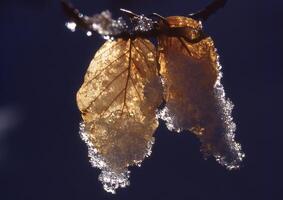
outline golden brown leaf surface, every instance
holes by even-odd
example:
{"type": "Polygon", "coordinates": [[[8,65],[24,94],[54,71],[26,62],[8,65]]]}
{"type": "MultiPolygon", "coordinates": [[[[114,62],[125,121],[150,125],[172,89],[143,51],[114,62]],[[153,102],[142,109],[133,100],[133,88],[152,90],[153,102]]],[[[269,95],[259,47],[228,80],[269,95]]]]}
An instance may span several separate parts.
{"type": "Polygon", "coordinates": [[[162,96],[162,87],[158,75],[155,48],[151,42],[143,39],[127,40],[118,39],[114,41],[107,41],[99,50],[96,54],[89,67],[85,76],[84,82],[77,94],[77,102],[87,129],[88,136],[91,142],[105,160],[110,168],[115,172],[121,172],[127,167],[143,160],[148,150],[147,146],[150,141],[155,130],[158,126],[158,122],[156,119],[155,110],[161,102],[162,96]]]}
{"type": "MultiPolygon", "coordinates": [[[[233,134],[233,127],[228,127],[234,125],[229,118],[228,114],[231,110],[229,103],[218,95],[226,95],[223,90],[223,94],[216,89],[216,85],[220,83],[220,75],[218,63],[218,56],[212,40],[210,37],[204,39],[197,43],[188,43],[184,37],[169,37],[162,35],[158,38],[159,52],[159,59],[161,70],[160,72],[165,83],[164,96],[167,105],[163,111],[163,117],[167,122],[167,128],[177,131],[184,130],[189,130],[196,134],[200,139],[202,143],[202,150],[206,154],[211,154],[218,158],[224,156],[228,163],[221,163],[227,165],[237,159],[237,152],[232,149],[231,145],[233,138],[227,138],[229,133],[233,134]]],[[[176,16],[167,18],[170,27],[189,27],[187,34],[187,38],[194,39],[201,27],[199,22],[189,18],[176,16]]]]}

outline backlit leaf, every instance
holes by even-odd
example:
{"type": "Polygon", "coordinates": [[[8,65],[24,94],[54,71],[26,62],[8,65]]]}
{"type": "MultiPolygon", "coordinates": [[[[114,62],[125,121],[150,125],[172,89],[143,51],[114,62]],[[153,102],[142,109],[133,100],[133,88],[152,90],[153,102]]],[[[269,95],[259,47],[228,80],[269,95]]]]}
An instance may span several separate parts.
{"type": "Polygon", "coordinates": [[[159,59],[161,70],[160,72],[164,83],[164,97],[166,102],[166,106],[159,114],[160,118],[164,119],[167,123],[167,127],[171,130],[179,131],[184,130],[189,130],[197,135],[200,139],[202,143],[202,150],[205,155],[214,155],[218,161],[229,169],[238,168],[243,156],[240,145],[234,141],[234,137],[235,125],[232,120],[231,113],[233,105],[230,101],[225,98],[225,93],[220,82],[221,77],[220,66],[218,62],[218,56],[212,40],[210,37],[203,39],[196,43],[189,43],[188,40],[196,39],[202,27],[200,23],[190,18],[182,17],[167,17],[170,27],[188,27],[188,29],[186,37],[169,37],[161,34],[158,40],[159,59]]]}
{"type": "Polygon", "coordinates": [[[118,39],[114,41],[107,41],[99,50],[96,54],[89,67],[85,76],[84,82],[77,94],[77,102],[84,121],[82,133],[83,138],[88,144],[92,164],[102,169],[102,173],[99,178],[103,183],[106,190],[114,192],[116,188],[128,185],[128,174],[127,167],[131,165],[139,165],[146,155],[150,154],[150,150],[153,140],[153,134],[158,126],[158,122],[156,118],[156,109],[162,101],[162,86],[158,75],[155,48],[150,41],[144,39],[126,40],[118,39]]]}

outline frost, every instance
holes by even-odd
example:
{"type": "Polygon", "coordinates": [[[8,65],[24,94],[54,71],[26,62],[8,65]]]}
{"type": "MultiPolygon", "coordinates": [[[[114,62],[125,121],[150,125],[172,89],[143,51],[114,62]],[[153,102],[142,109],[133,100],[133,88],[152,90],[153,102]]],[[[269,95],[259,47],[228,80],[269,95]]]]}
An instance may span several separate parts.
{"type": "MultiPolygon", "coordinates": [[[[104,158],[98,153],[98,151],[90,140],[89,138],[89,134],[86,130],[86,127],[84,123],[80,123],[80,130],[79,132],[82,140],[87,144],[88,150],[88,157],[90,158],[90,162],[92,166],[100,169],[101,173],[98,178],[101,183],[102,183],[104,190],[113,194],[117,193],[116,192],[116,189],[121,188],[125,188],[125,187],[130,185],[129,179],[130,175],[130,171],[126,169],[124,171],[120,172],[116,172],[111,169],[108,165],[104,158]]],[[[145,156],[145,157],[149,157],[152,151],[152,147],[154,143],[154,139],[152,136],[152,140],[149,141],[147,145],[147,150],[145,156]]],[[[140,167],[141,165],[142,160],[138,160],[134,162],[136,166],[140,167]]]]}
{"type": "Polygon", "coordinates": [[[129,176],[130,172],[128,171],[123,172],[118,174],[119,173],[112,172],[109,168],[108,170],[106,169],[107,170],[102,170],[101,174],[99,176],[99,180],[102,182],[104,190],[113,194],[115,194],[117,189],[120,187],[123,188],[130,185],[129,178],[129,176]]]}
{"type": "Polygon", "coordinates": [[[145,150],[147,150],[145,154],[145,157],[150,157],[150,156],[152,152],[152,148],[155,142],[155,138],[153,136],[152,138],[147,144],[147,149],[145,150]]]}
{"type": "Polygon", "coordinates": [[[175,131],[179,133],[181,131],[183,131],[181,129],[176,126],[174,121],[175,116],[170,114],[170,112],[167,106],[164,107],[164,108],[158,111],[156,117],[163,120],[164,121],[165,121],[167,129],[170,131],[175,131]]]}
{"type": "Polygon", "coordinates": [[[127,27],[126,22],[121,17],[116,20],[113,20],[112,17],[112,13],[107,10],[105,11],[104,11],[100,14],[95,15],[89,19],[92,23],[92,27],[94,31],[96,31],[100,34],[104,36],[111,35],[117,35],[123,32],[127,27]]]}
{"type": "Polygon", "coordinates": [[[134,29],[136,31],[147,32],[153,29],[154,27],[154,21],[152,19],[148,18],[143,15],[141,15],[135,19],[136,21],[136,25],[134,29]]]}
{"type": "MultiPolygon", "coordinates": [[[[199,42],[194,44],[172,37],[160,37],[159,42],[160,56],[159,60],[161,68],[160,73],[162,77],[164,90],[164,99],[166,103],[165,107],[157,113],[157,117],[165,121],[167,128],[171,131],[179,132],[183,130],[189,131],[195,134],[201,140],[201,150],[205,158],[209,156],[214,156],[219,163],[229,169],[234,169],[239,168],[240,164],[244,157],[244,153],[242,153],[240,144],[235,141],[235,134],[236,126],[233,121],[232,114],[233,105],[231,101],[226,99],[224,89],[221,83],[222,74],[217,51],[211,38],[206,38],[199,42]]],[[[176,17],[167,18],[169,24],[171,23],[175,26],[186,24],[189,27],[197,29],[201,26],[198,22],[188,18],[176,17]]]]}
{"type": "MultiPolygon", "coordinates": [[[[241,145],[235,141],[235,137],[236,125],[233,121],[232,114],[232,112],[234,105],[230,100],[225,98],[225,93],[223,85],[221,83],[222,73],[220,73],[220,74],[214,88],[214,94],[217,100],[224,125],[224,140],[228,147],[229,153],[222,154],[218,153],[219,154],[214,154],[214,156],[219,163],[224,166],[228,169],[230,170],[239,168],[242,161],[245,156],[246,155],[242,152],[241,145]]],[[[218,62],[218,69],[221,69],[221,66],[218,62]]]]}
{"type": "MultiPolygon", "coordinates": [[[[207,138],[204,132],[205,128],[200,127],[196,127],[190,128],[189,121],[185,120],[185,123],[182,122],[182,118],[187,118],[181,115],[176,115],[166,106],[162,109],[157,112],[157,118],[162,119],[166,124],[168,130],[178,132],[178,133],[183,130],[190,130],[199,136],[201,140],[204,145],[210,145],[214,146],[213,149],[207,150],[208,149],[203,149],[204,156],[211,155],[211,154],[215,157],[217,162],[224,166],[229,170],[240,168],[240,164],[245,156],[246,155],[242,152],[241,145],[235,141],[235,137],[236,125],[233,121],[232,112],[234,105],[229,99],[226,99],[224,88],[220,81],[223,74],[220,72],[216,83],[213,90],[215,101],[214,99],[215,107],[215,117],[219,119],[222,122],[218,122],[221,127],[213,136],[214,139],[207,138]]],[[[219,71],[222,67],[219,65],[219,71]]],[[[191,116],[187,116],[188,118],[191,116]]]]}
{"type": "MultiPolygon", "coordinates": [[[[104,37],[107,36],[111,38],[112,35],[118,35],[125,31],[128,27],[124,19],[121,17],[116,20],[112,19],[112,15],[110,11],[107,10],[102,12],[91,17],[85,16],[81,14],[78,15],[78,18],[88,27],[87,30],[87,36],[92,36],[92,31],[98,32],[98,33],[104,37]]],[[[73,32],[75,31],[77,26],[79,26],[75,22],[71,21],[72,22],[68,22],[65,24],[67,28],[73,32]]]]}

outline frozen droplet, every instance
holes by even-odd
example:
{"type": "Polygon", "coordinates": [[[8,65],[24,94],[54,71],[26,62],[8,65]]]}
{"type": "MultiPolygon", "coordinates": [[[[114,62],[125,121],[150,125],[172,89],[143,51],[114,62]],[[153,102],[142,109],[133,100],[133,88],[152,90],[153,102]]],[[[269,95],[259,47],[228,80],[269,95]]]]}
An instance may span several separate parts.
{"type": "Polygon", "coordinates": [[[114,39],[115,38],[108,35],[106,35],[102,37],[106,40],[113,41],[114,39]]]}
{"type": "Polygon", "coordinates": [[[91,37],[89,36],[92,36],[92,32],[91,31],[87,31],[86,35],[87,33],[87,36],[91,37]]]}
{"type": "Polygon", "coordinates": [[[73,32],[75,32],[77,24],[74,22],[67,22],[66,25],[67,28],[73,32]]]}

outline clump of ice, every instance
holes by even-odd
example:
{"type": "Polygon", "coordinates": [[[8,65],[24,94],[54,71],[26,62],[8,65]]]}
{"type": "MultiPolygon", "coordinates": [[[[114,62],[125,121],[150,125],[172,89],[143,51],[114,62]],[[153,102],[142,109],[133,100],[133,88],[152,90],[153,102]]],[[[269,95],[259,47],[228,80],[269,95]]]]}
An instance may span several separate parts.
{"type": "MultiPolygon", "coordinates": [[[[104,190],[113,194],[115,194],[117,189],[120,188],[125,188],[125,187],[130,185],[129,176],[130,178],[130,171],[126,169],[122,172],[117,173],[110,168],[104,158],[100,155],[98,151],[90,140],[88,132],[86,130],[85,125],[84,123],[80,123],[80,130],[79,132],[82,140],[87,144],[88,150],[88,157],[90,158],[90,162],[92,166],[100,169],[101,171],[101,175],[100,173],[98,180],[102,183],[104,190]]],[[[153,139],[149,141],[147,145],[147,152],[145,153],[145,157],[149,157],[152,151],[152,147],[154,143],[154,138],[151,138],[153,139]]],[[[137,160],[136,162],[135,160],[135,165],[140,166],[142,161],[141,160],[137,160]]]]}
{"type": "Polygon", "coordinates": [[[236,125],[233,121],[232,114],[232,112],[234,105],[230,100],[225,98],[225,93],[224,88],[220,81],[222,76],[222,73],[215,85],[214,92],[215,98],[216,98],[219,105],[220,112],[222,116],[221,117],[223,121],[224,125],[223,124],[224,130],[224,140],[229,149],[229,153],[228,155],[224,154],[214,154],[216,161],[230,170],[239,168],[242,161],[245,156],[245,155],[242,151],[241,145],[235,141],[235,137],[236,125]]]}
{"type": "Polygon", "coordinates": [[[147,150],[145,154],[145,157],[150,157],[150,156],[152,153],[152,148],[155,142],[155,138],[153,136],[151,139],[147,144],[147,149],[145,150],[147,150]]]}
{"type": "MultiPolygon", "coordinates": [[[[92,32],[97,32],[101,35],[102,35],[104,39],[112,39],[112,36],[115,36],[120,34],[125,31],[128,27],[125,20],[121,17],[116,20],[112,19],[112,15],[110,11],[107,10],[102,12],[91,17],[85,16],[81,14],[80,15],[79,17],[81,18],[90,26],[87,32],[86,31],[87,36],[92,36],[92,32]]],[[[72,22],[68,22],[65,24],[67,28],[73,32],[76,30],[77,25],[75,22],[71,21],[72,22]]]]}
{"type": "Polygon", "coordinates": [[[232,113],[232,111],[234,107],[234,105],[230,99],[226,98],[226,96],[224,88],[221,82],[223,75],[221,71],[222,67],[219,61],[219,56],[217,56],[217,64],[218,76],[214,86],[214,95],[222,116],[221,117],[224,123],[224,138],[227,145],[229,149],[229,157],[228,159],[228,155],[222,154],[215,154],[214,157],[215,157],[217,162],[226,167],[228,170],[237,169],[240,167],[240,163],[244,160],[245,155],[242,150],[241,145],[235,141],[235,137],[236,125],[233,120],[232,113]]]}
{"type": "Polygon", "coordinates": [[[170,113],[170,112],[167,106],[163,107],[165,108],[159,110],[158,112],[157,110],[156,116],[158,119],[162,119],[165,123],[168,130],[170,131],[174,131],[180,133],[178,132],[183,131],[180,128],[175,126],[174,123],[174,118],[175,116],[171,114],[170,113]]]}
{"type": "Polygon", "coordinates": [[[75,22],[68,22],[65,24],[68,29],[73,32],[75,32],[77,25],[75,22]]]}
{"type": "Polygon", "coordinates": [[[113,194],[115,194],[117,189],[120,187],[123,188],[130,185],[129,179],[130,171],[126,171],[121,173],[116,173],[112,171],[110,170],[112,169],[104,169],[99,176],[99,180],[102,182],[104,190],[113,194]]]}
{"type": "MultiPolygon", "coordinates": [[[[186,108],[182,108],[187,105],[184,102],[190,103],[190,97],[185,97],[186,90],[187,88],[185,84],[178,86],[184,94],[185,99],[181,101],[179,106],[177,98],[174,102],[167,102],[167,105],[162,109],[157,112],[157,118],[162,119],[165,123],[169,131],[179,132],[183,130],[189,130],[193,132],[198,136],[202,143],[202,147],[201,151],[203,152],[205,157],[209,155],[214,156],[219,163],[230,170],[239,168],[242,161],[245,155],[242,151],[240,144],[235,141],[235,137],[236,125],[233,121],[232,112],[234,106],[232,102],[228,99],[226,97],[223,85],[221,83],[222,74],[221,69],[222,68],[217,58],[217,65],[218,77],[213,89],[213,95],[209,96],[210,99],[203,99],[199,98],[199,104],[204,103],[205,106],[207,102],[210,106],[207,111],[209,114],[207,118],[206,114],[206,110],[200,110],[200,113],[204,113],[201,119],[198,123],[192,123],[190,115],[186,112],[186,108]],[[208,130],[208,132],[204,131],[208,130]]],[[[166,88],[166,85],[162,79],[164,88],[166,88]]],[[[179,72],[172,71],[173,74],[179,72]]],[[[178,84],[182,84],[180,81],[178,84]]],[[[186,75],[190,76],[191,74],[186,75]]]]}
{"type": "Polygon", "coordinates": [[[146,32],[151,31],[154,27],[154,21],[151,19],[144,16],[145,15],[141,15],[135,18],[136,26],[134,28],[135,31],[146,32]]]}
{"type": "Polygon", "coordinates": [[[117,35],[121,33],[126,29],[127,29],[127,25],[123,18],[121,17],[116,20],[112,19],[112,15],[110,11],[106,10],[107,11],[104,11],[100,14],[94,15],[93,17],[89,18],[92,23],[92,27],[94,31],[96,31],[100,34],[105,36],[110,35],[117,35]]]}

